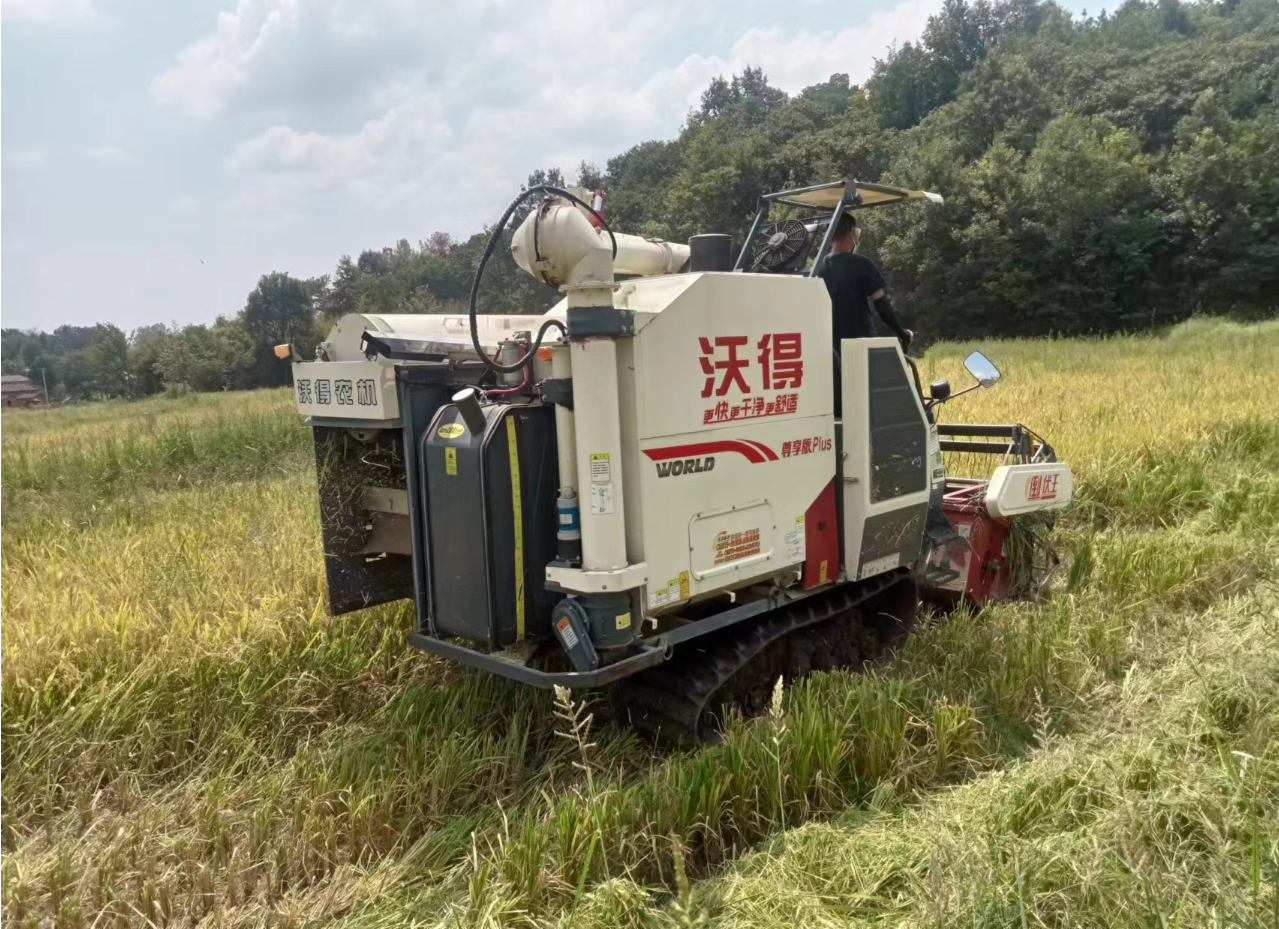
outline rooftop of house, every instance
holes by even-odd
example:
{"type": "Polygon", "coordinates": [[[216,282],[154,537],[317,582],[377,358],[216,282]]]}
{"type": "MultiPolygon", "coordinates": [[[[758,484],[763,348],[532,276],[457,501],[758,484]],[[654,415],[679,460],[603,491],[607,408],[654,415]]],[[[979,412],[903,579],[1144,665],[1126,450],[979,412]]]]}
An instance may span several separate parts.
{"type": "Polygon", "coordinates": [[[27,377],[19,375],[5,375],[0,377],[0,389],[7,393],[41,392],[41,388],[27,377]]]}

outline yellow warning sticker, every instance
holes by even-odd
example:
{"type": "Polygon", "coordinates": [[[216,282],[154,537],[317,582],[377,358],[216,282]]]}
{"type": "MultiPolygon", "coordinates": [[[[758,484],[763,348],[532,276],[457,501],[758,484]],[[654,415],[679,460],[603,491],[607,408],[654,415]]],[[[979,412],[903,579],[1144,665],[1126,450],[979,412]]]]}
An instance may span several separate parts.
{"type": "Polygon", "coordinates": [[[819,583],[825,584],[828,580],[828,560],[824,559],[820,562],[819,583]]]}
{"type": "Polygon", "coordinates": [[[655,609],[689,598],[689,574],[686,570],[676,577],[670,579],[660,587],[655,588],[649,588],[648,597],[649,607],[655,609]]]}
{"type": "Polygon", "coordinates": [[[457,474],[457,448],[449,446],[445,448],[445,454],[446,474],[456,476],[457,474]]]}
{"type": "Polygon", "coordinates": [[[631,614],[628,612],[617,617],[616,624],[616,629],[623,629],[631,627],[631,614]]]}
{"type": "Polygon", "coordinates": [[[456,438],[466,433],[465,424],[457,422],[442,425],[437,431],[438,436],[444,438],[456,438]]]}
{"type": "Polygon", "coordinates": [[[590,453],[590,478],[592,483],[612,483],[610,453],[590,453]]]}
{"type": "Polygon", "coordinates": [[[657,608],[679,600],[679,578],[675,577],[669,580],[664,584],[654,589],[650,588],[648,596],[648,601],[650,608],[657,608]]]}

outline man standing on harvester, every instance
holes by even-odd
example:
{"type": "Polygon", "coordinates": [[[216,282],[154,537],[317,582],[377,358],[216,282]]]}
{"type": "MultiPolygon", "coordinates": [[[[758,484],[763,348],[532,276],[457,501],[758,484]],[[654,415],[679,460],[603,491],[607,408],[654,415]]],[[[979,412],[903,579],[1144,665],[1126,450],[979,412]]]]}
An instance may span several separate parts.
{"type": "MultiPolygon", "coordinates": [[[[818,274],[823,278],[831,298],[833,339],[837,352],[843,338],[874,338],[877,334],[870,310],[871,305],[900,341],[904,353],[913,341],[913,332],[902,326],[885,291],[886,284],[881,272],[871,260],[854,252],[861,233],[853,214],[845,212],[839,219],[831,242],[830,253],[818,274]]],[[[835,405],[838,414],[840,403],[839,369],[835,371],[835,405]]]]}

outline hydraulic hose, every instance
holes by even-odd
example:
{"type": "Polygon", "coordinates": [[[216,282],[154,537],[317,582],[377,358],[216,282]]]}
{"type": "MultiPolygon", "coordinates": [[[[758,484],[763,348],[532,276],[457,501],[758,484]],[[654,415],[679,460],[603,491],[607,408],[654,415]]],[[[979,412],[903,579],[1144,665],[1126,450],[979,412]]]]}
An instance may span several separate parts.
{"type": "Polygon", "coordinates": [[[597,218],[609,236],[612,244],[613,258],[617,253],[617,244],[615,236],[605,220],[591,205],[565,190],[549,185],[537,185],[522,192],[508,207],[493,230],[489,240],[478,264],[470,295],[469,310],[470,333],[474,350],[490,370],[500,373],[513,373],[530,364],[549,329],[554,326],[567,336],[566,326],[557,319],[546,320],[539,329],[533,344],[526,354],[512,364],[504,364],[489,357],[480,344],[477,319],[477,299],[485,268],[510,218],[523,202],[535,193],[546,193],[562,197],[584,208],[597,218]]]}

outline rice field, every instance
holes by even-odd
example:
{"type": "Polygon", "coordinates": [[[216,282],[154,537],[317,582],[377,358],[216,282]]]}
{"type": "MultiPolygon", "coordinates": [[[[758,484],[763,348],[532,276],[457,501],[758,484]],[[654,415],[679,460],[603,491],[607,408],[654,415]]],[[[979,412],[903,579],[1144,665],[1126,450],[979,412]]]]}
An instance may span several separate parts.
{"type": "Polygon", "coordinates": [[[722,744],[693,751],[660,750],[592,718],[590,701],[538,692],[414,653],[404,643],[412,608],[402,602],[334,618],[327,616],[309,436],[285,391],[179,397],[2,414],[2,453],[2,902],[5,927],[210,926],[989,926],[1279,926],[1279,553],[1279,322],[1243,326],[1194,320],[1160,337],[935,345],[922,357],[921,377],[967,385],[961,358],[977,347],[999,364],[1005,379],[945,406],[944,420],[1026,422],[1074,466],[1078,497],[1055,534],[1063,563],[1043,602],[1008,604],[923,625],[901,653],[865,672],[818,675],[776,696],[770,715],[734,723],[722,744]]]}

